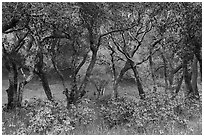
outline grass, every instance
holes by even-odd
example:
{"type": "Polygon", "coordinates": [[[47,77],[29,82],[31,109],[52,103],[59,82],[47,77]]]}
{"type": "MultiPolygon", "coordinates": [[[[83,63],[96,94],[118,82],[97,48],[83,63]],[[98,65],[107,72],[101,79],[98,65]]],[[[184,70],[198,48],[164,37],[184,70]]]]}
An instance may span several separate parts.
{"type": "MultiPolygon", "coordinates": [[[[23,99],[28,99],[33,97],[45,99],[46,97],[45,93],[44,92],[43,88],[40,82],[38,81],[32,81],[26,85],[24,90],[23,99]]],[[[62,94],[63,88],[61,81],[49,80],[50,88],[55,99],[61,100],[65,100],[66,98],[64,94],[62,94]]],[[[119,87],[119,92],[122,96],[125,92],[131,98],[139,98],[138,95],[137,90],[135,86],[136,85],[129,85],[122,83],[120,84],[123,86],[119,87]]],[[[8,103],[7,102],[7,95],[6,90],[8,87],[8,80],[4,79],[2,81],[2,104],[8,103]]],[[[87,88],[87,90],[92,91],[86,95],[91,97],[93,95],[93,91],[95,91],[96,90],[94,86],[92,85],[88,85],[87,88]]],[[[106,95],[112,93],[111,85],[109,85],[106,88],[105,93],[106,95]]],[[[69,81],[66,81],[66,85],[69,89],[69,86],[70,88],[69,81]]]]}

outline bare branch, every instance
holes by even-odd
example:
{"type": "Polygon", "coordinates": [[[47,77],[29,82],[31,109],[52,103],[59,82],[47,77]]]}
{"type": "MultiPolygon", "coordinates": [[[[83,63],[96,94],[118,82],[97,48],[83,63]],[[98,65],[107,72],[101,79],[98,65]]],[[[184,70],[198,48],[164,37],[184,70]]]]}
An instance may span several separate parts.
{"type": "Polygon", "coordinates": [[[19,39],[17,45],[14,49],[13,51],[18,52],[20,49],[25,43],[24,39],[26,38],[29,33],[29,30],[23,37],[19,39]]]}
{"type": "Polygon", "coordinates": [[[114,30],[108,32],[101,35],[100,34],[100,38],[101,38],[110,34],[113,34],[114,33],[128,31],[128,30],[133,28],[138,24],[135,24],[132,26],[127,28],[114,30]]]}
{"type": "Polygon", "coordinates": [[[2,27],[2,33],[4,33],[8,30],[15,27],[19,21],[18,19],[14,18],[12,18],[10,22],[6,24],[3,24],[2,27]]]}
{"type": "Polygon", "coordinates": [[[157,51],[161,48],[157,48],[155,51],[146,58],[141,61],[135,64],[138,65],[139,65],[148,60],[152,54],[153,55],[155,52],[156,54],[156,50],[157,51]]]}
{"type": "Polygon", "coordinates": [[[7,34],[18,31],[24,30],[26,28],[21,28],[17,29],[14,29],[6,31],[3,33],[7,34]]]}

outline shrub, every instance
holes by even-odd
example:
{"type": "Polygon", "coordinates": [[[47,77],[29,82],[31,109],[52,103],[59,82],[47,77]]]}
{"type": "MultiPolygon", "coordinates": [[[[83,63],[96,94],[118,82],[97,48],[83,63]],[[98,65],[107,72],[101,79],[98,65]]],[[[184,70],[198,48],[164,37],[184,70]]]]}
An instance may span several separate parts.
{"type": "MultiPolygon", "coordinates": [[[[200,106],[199,103],[188,103],[184,100],[182,100],[178,97],[173,100],[171,98],[169,95],[163,92],[154,92],[156,93],[151,93],[146,96],[145,100],[140,100],[139,102],[135,102],[132,100],[128,99],[124,97],[121,97],[116,100],[109,100],[107,104],[108,105],[102,105],[100,109],[100,112],[105,121],[109,126],[110,128],[120,126],[122,125],[128,128],[129,127],[133,127],[139,132],[137,133],[156,134],[168,134],[172,133],[171,129],[175,127],[182,130],[187,131],[187,125],[189,121],[189,116],[186,115],[191,115],[196,112],[200,112],[199,110],[200,106]],[[182,111],[187,109],[187,111],[183,117],[180,113],[176,113],[176,108],[179,106],[183,106],[182,111]]],[[[197,114],[200,115],[202,114],[197,114]]]]}
{"type": "Polygon", "coordinates": [[[27,128],[27,133],[30,134],[36,134],[34,133],[41,134],[68,134],[69,132],[70,131],[74,129],[74,128],[72,124],[73,123],[75,122],[70,118],[69,113],[69,112],[66,108],[61,102],[57,101],[52,102],[47,100],[43,101],[43,100],[38,99],[29,104],[29,107],[32,108],[34,107],[34,109],[30,110],[31,111],[27,114],[29,117],[29,124],[27,128]],[[38,106],[35,105],[38,104],[38,106]]]}

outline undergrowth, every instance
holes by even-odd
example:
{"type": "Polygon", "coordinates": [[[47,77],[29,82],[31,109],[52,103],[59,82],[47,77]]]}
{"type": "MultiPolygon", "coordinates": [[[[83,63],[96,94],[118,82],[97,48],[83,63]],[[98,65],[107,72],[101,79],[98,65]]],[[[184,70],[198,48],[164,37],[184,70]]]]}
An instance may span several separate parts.
{"type": "Polygon", "coordinates": [[[148,94],[145,100],[141,100],[137,102],[124,97],[120,97],[116,100],[106,97],[101,100],[100,99],[96,102],[86,99],[81,100],[79,104],[73,105],[68,109],[65,107],[63,102],[56,100],[52,102],[45,100],[34,98],[24,102],[22,108],[17,108],[11,111],[3,109],[2,133],[7,135],[16,134],[20,135],[24,134],[28,135],[33,134],[41,135],[46,134],[54,135],[79,134],[111,135],[140,134],[180,134],[202,134],[202,128],[201,111],[202,113],[201,101],[190,99],[182,100],[179,96],[171,100],[167,94],[158,93],[148,94]]]}

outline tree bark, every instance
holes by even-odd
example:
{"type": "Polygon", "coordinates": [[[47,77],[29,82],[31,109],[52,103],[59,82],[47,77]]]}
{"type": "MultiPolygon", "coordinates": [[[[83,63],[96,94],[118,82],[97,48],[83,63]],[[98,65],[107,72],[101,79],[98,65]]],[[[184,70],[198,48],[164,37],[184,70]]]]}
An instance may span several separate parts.
{"type": "Polygon", "coordinates": [[[20,83],[19,82],[18,93],[18,102],[21,103],[23,98],[23,92],[24,88],[26,85],[27,84],[31,81],[34,76],[34,74],[33,70],[30,69],[30,74],[26,79],[25,75],[22,70],[21,70],[24,76],[24,80],[20,83]]]}
{"type": "Polygon", "coordinates": [[[11,62],[12,63],[7,63],[7,67],[9,72],[8,76],[9,74],[9,87],[6,91],[8,96],[8,100],[7,109],[12,109],[21,105],[20,104],[18,101],[18,88],[17,90],[18,84],[18,76],[17,65],[15,63],[11,62]]]}
{"type": "Polygon", "coordinates": [[[40,51],[38,52],[37,56],[39,60],[38,61],[36,65],[37,71],[38,69],[37,75],[38,75],[40,79],[44,90],[47,97],[47,99],[52,101],[53,99],[51,91],[49,85],[48,80],[46,74],[43,69],[44,62],[43,61],[43,57],[42,48],[40,44],[38,43],[40,51]]]}
{"type": "Polygon", "coordinates": [[[127,71],[131,68],[128,62],[126,60],[125,66],[121,69],[120,73],[115,82],[113,88],[113,97],[114,99],[118,98],[118,87],[120,82],[123,77],[123,76],[125,73],[127,71]]]}
{"type": "Polygon", "coordinates": [[[111,55],[111,60],[112,66],[111,64],[112,70],[112,74],[113,74],[112,78],[113,88],[113,98],[115,98],[115,100],[118,96],[118,92],[117,88],[118,87],[113,87],[116,85],[117,86],[116,83],[117,78],[116,74],[116,70],[114,60],[114,51],[113,49],[110,55],[111,55]]]}
{"type": "Polygon", "coordinates": [[[43,70],[40,70],[38,75],[40,79],[44,90],[47,97],[47,99],[52,101],[53,99],[50,87],[49,86],[48,80],[46,75],[44,71],[43,73],[43,70]]]}
{"type": "Polygon", "coordinates": [[[14,18],[12,18],[11,21],[6,24],[2,24],[2,33],[3,33],[8,30],[16,26],[19,21],[18,19],[14,18]]]}
{"type": "Polygon", "coordinates": [[[175,91],[175,95],[176,93],[177,95],[180,90],[183,80],[183,73],[179,81],[178,80],[178,84],[175,91]]]}
{"type": "Polygon", "coordinates": [[[55,70],[59,76],[63,86],[65,92],[66,90],[65,81],[63,75],[59,69],[58,70],[57,64],[54,57],[52,57],[52,60],[51,58],[53,66],[55,70]]]}
{"type": "Polygon", "coordinates": [[[156,81],[154,73],[154,70],[152,56],[152,49],[150,46],[150,51],[149,62],[151,73],[152,78],[153,82],[153,89],[155,93],[157,89],[156,88],[156,81]]]}
{"type": "Polygon", "coordinates": [[[140,98],[143,99],[145,98],[145,94],[140,80],[139,74],[137,70],[136,66],[131,66],[132,69],[135,77],[136,79],[137,86],[139,93],[140,98]]]}
{"type": "Polygon", "coordinates": [[[163,52],[161,52],[161,56],[164,64],[164,70],[165,84],[165,90],[167,90],[168,86],[167,73],[167,65],[165,57],[163,54],[163,52]]]}
{"type": "Polygon", "coordinates": [[[91,52],[92,50],[92,56],[91,61],[87,69],[86,74],[82,83],[79,89],[80,93],[81,92],[85,91],[85,89],[88,83],[90,77],[95,64],[97,59],[97,49],[95,50],[92,49],[91,52]]]}
{"type": "Polygon", "coordinates": [[[199,97],[199,94],[197,84],[198,70],[197,63],[198,61],[196,57],[194,56],[192,67],[192,79],[191,77],[192,82],[191,85],[192,83],[192,87],[193,89],[194,95],[199,97]]]}
{"type": "Polygon", "coordinates": [[[188,64],[188,60],[186,59],[187,57],[183,59],[183,71],[185,84],[187,89],[186,96],[187,97],[192,94],[193,94],[193,88],[191,84],[191,82],[190,73],[189,75],[187,64],[188,64]]]}

